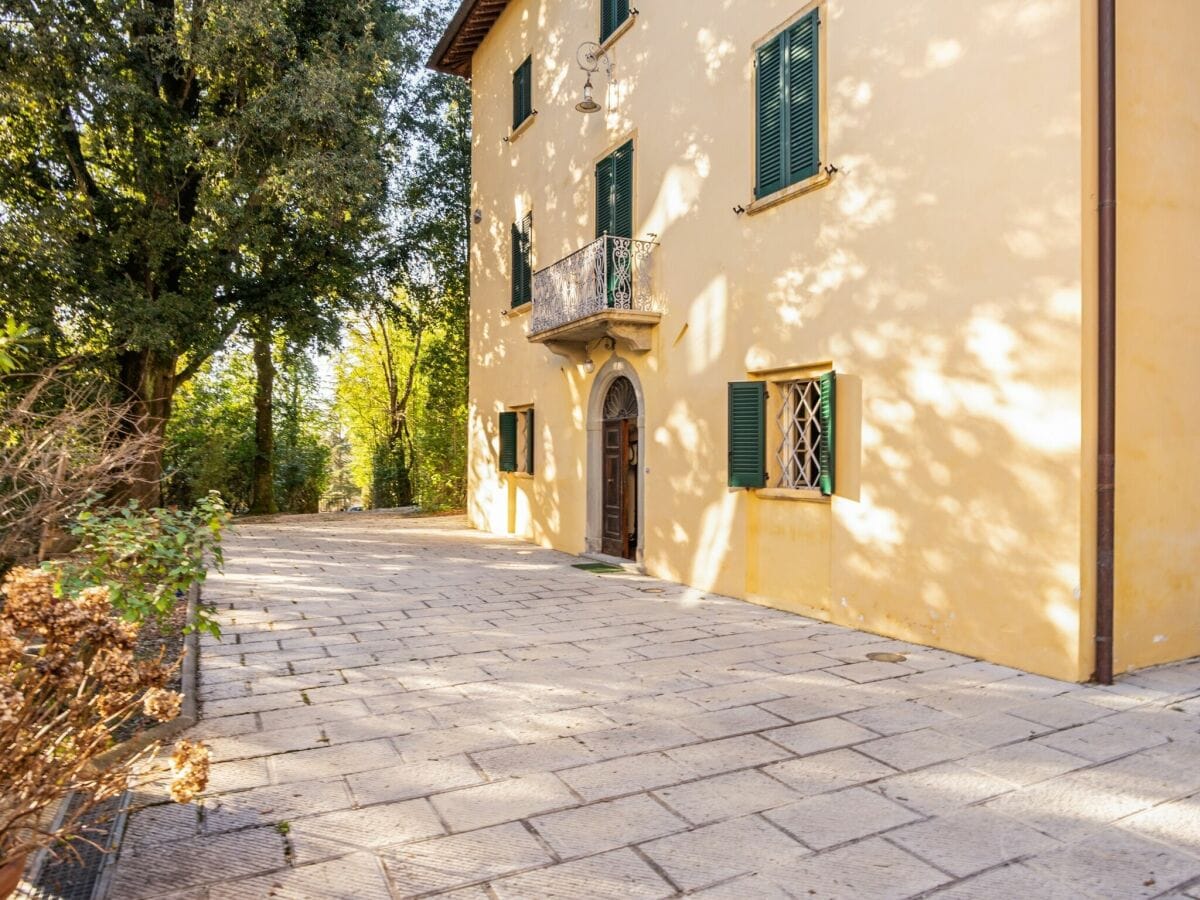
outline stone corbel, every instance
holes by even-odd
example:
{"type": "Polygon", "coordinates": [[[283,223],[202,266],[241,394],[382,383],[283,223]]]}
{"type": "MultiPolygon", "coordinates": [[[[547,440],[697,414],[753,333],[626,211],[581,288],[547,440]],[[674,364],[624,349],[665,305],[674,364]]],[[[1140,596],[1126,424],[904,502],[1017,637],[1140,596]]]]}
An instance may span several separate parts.
{"type": "Polygon", "coordinates": [[[545,346],[552,352],[566,359],[575,365],[583,365],[588,358],[585,344],[572,341],[559,341],[551,340],[543,342],[545,346]]]}
{"type": "Polygon", "coordinates": [[[622,341],[634,352],[644,353],[652,350],[652,327],[639,323],[611,322],[607,329],[608,335],[617,340],[622,341]]]}

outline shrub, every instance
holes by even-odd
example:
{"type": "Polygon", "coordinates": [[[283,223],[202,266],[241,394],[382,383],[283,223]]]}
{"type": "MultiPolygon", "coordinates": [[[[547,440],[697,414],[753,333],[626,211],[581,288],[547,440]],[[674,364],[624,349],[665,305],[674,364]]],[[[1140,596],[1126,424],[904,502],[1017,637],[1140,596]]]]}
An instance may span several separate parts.
{"type": "Polygon", "coordinates": [[[90,496],[109,496],[138,482],[132,477],[159,448],[158,438],[150,432],[132,433],[122,425],[131,421],[129,406],[113,403],[105,385],[67,362],[32,373],[0,373],[0,575],[12,565],[42,560],[62,548],[63,531],[69,519],[90,496]]]}
{"type": "MultiPolygon", "coordinates": [[[[104,768],[96,766],[97,758],[112,747],[114,730],[140,710],[153,717],[169,720],[179,713],[180,696],[164,687],[174,667],[159,659],[135,660],[137,625],[113,617],[109,589],[101,585],[68,592],[51,571],[17,568],[6,577],[2,590],[6,602],[0,612],[0,746],[5,748],[0,757],[0,867],[34,850],[80,836],[85,818],[95,805],[126,790],[133,766],[158,746],[104,768]],[[74,791],[81,797],[57,828],[47,831],[40,826],[50,809],[74,791]]],[[[207,784],[207,749],[193,745],[177,747],[171,796],[183,802],[191,798],[207,784]]]]}
{"type": "MultiPolygon", "coordinates": [[[[211,492],[191,509],[141,509],[135,500],[116,508],[100,508],[90,501],[68,528],[79,544],[71,556],[45,565],[57,573],[66,591],[76,591],[87,585],[103,585],[114,608],[129,622],[164,621],[175,608],[181,595],[194,585],[204,582],[208,563],[219,571],[223,560],[220,540],[229,516],[217,492],[211,492]]],[[[221,633],[211,605],[200,603],[194,620],[186,624],[186,630],[200,629],[218,637],[221,633]]]]}

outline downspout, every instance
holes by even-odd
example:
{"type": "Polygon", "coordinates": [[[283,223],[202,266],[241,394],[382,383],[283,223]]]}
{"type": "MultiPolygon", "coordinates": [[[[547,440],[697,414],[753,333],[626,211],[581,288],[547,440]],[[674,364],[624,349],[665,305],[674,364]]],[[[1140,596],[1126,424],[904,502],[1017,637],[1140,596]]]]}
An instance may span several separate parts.
{"type": "Polygon", "coordinates": [[[1115,427],[1116,325],[1116,149],[1115,0],[1098,0],[1098,214],[1098,384],[1096,582],[1095,661],[1094,679],[1102,684],[1111,684],[1113,676],[1114,596],[1115,427]]]}

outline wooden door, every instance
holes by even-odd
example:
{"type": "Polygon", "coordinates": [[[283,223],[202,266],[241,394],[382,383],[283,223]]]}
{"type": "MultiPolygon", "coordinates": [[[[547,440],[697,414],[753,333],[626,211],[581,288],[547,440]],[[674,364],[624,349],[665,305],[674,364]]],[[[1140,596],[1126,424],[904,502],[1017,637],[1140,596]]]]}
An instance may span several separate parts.
{"type": "Polygon", "coordinates": [[[621,419],[616,421],[606,421],[604,425],[604,530],[602,530],[600,550],[615,557],[628,557],[629,540],[628,513],[626,509],[626,491],[629,451],[628,444],[629,420],[621,419]]]}

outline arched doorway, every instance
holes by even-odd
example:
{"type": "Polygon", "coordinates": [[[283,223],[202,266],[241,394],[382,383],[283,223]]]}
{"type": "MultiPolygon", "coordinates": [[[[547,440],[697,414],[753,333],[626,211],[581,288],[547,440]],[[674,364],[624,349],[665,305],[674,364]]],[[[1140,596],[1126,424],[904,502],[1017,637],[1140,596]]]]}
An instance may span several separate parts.
{"type": "Polygon", "coordinates": [[[603,406],[602,443],[601,553],[632,560],[637,558],[639,513],[638,506],[639,491],[638,478],[640,448],[638,423],[639,409],[637,394],[629,379],[622,375],[612,380],[605,395],[603,406]]]}

